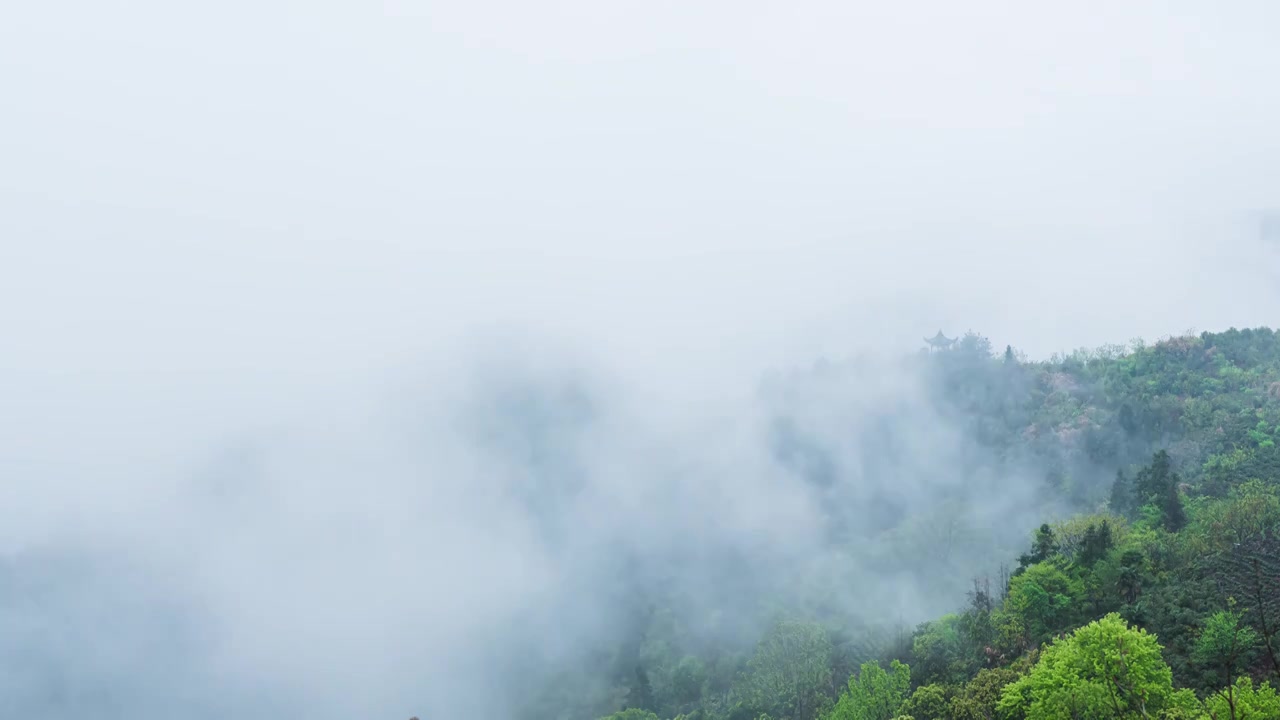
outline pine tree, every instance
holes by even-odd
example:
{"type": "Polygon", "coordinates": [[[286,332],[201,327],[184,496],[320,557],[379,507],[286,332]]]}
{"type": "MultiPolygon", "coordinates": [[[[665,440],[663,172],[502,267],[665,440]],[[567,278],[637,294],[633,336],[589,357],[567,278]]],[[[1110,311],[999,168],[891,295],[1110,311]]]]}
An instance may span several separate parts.
{"type": "Polygon", "coordinates": [[[1176,532],[1186,525],[1187,519],[1182,505],[1178,487],[1181,481],[1177,473],[1173,471],[1170,457],[1165,450],[1161,450],[1152,457],[1152,463],[1138,473],[1135,483],[1135,505],[1151,504],[1161,511],[1164,527],[1171,532],[1176,532]]]}
{"type": "Polygon", "coordinates": [[[1126,476],[1123,470],[1118,470],[1112,486],[1109,503],[1110,510],[1114,513],[1126,517],[1132,517],[1135,509],[1134,504],[1134,490],[1132,480],[1126,476]]]}

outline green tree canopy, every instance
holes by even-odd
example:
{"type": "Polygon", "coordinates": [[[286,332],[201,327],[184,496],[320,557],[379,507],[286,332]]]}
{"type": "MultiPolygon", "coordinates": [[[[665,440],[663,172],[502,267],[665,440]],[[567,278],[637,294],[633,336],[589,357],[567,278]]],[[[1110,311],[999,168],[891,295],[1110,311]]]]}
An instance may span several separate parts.
{"type": "Polygon", "coordinates": [[[825,720],[892,720],[902,708],[910,687],[910,667],[894,659],[888,673],[876,662],[864,663],[856,677],[850,678],[847,690],[843,692],[833,710],[825,716],[825,720]]]}
{"type": "Polygon", "coordinates": [[[1267,682],[1255,687],[1251,679],[1247,677],[1240,677],[1233,685],[1212,694],[1204,700],[1205,710],[1211,720],[1273,720],[1280,717],[1280,696],[1267,682]]]}
{"type": "Polygon", "coordinates": [[[826,694],[831,686],[830,662],[832,646],[825,630],[820,625],[790,620],[785,620],[775,625],[758,645],[739,684],[738,691],[743,706],[782,720],[810,720],[828,698],[826,694]]]}
{"type": "Polygon", "coordinates": [[[1259,634],[1246,624],[1239,613],[1228,610],[1216,613],[1208,618],[1192,652],[1192,658],[1201,665],[1222,673],[1222,682],[1230,683],[1237,670],[1250,664],[1258,650],[1260,642],[1259,634]]]}
{"type": "Polygon", "coordinates": [[[1022,620],[1027,641],[1034,646],[1048,639],[1052,634],[1070,627],[1075,616],[1073,599],[1083,596],[1083,588],[1079,580],[1070,576],[1053,563],[1042,562],[1029,566],[1025,572],[1011,579],[1007,604],[1022,620]]]}
{"type": "Polygon", "coordinates": [[[941,685],[935,684],[921,685],[914,691],[901,708],[903,713],[917,720],[949,720],[950,706],[947,689],[941,685]]]}
{"type": "Polygon", "coordinates": [[[1072,718],[1152,718],[1170,702],[1173,691],[1171,670],[1161,656],[1161,647],[1154,636],[1142,630],[1129,627],[1117,614],[1111,613],[1078,629],[1070,635],[1047,646],[1029,674],[1005,687],[998,707],[1002,712],[1015,715],[1022,713],[1029,720],[1056,720],[1072,718]]]}

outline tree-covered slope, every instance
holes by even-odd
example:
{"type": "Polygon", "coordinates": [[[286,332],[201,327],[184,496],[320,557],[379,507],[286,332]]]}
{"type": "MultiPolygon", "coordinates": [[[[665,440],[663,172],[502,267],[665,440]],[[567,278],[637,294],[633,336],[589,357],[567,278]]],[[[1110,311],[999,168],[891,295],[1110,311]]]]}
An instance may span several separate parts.
{"type": "Polygon", "coordinates": [[[785,587],[744,584],[766,624],[750,643],[738,631],[716,634],[700,623],[716,613],[691,614],[664,588],[632,588],[638,619],[592,662],[545,684],[543,696],[527,705],[527,717],[588,718],[627,708],[619,717],[752,718],[1052,718],[1087,717],[1280,718],[1280,702],[1265,681],[1280,678],[1280,425],[1280,335],[1266,328],[1184,336],[1027,362],[1011,348],[996,353],[983,337],[969,333],[951,348],[910,358],[899,376],[862,361],[829,363],[771,378],[762,388],[776,460],[803,479],[823,509],[823,530],[832,552],[785,587]],[[935,619],[905,630],[903,603],[934,612],[935,619]],[[892,385],[868,402],[867,385],[892,385]],[[856,413],[840,414],[850,403],[863,403],[856,413]]]}

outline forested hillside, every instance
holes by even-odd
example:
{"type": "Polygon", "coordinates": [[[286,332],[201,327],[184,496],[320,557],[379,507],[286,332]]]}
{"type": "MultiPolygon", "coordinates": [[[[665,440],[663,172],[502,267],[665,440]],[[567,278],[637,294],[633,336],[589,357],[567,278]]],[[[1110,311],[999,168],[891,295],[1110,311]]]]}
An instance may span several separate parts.
{"type": "Polygon", "coordinates": [[[1280,336],[1266,328],[1183,336],[1029,362],[971,332],[951,347],[908,359],[911,392],[892,388],[854,423],[831,422],[847,392],[887,382],[861,361],[829,363],[769,378],[762,386],[776,461],[804,479],[824,510],[823,535],[834,551],[782,581],[753,581],[750,557],[736,557],[742,580],[724,593],[753,600],[732,619],[715,607],[691,608],[664,587],[621,587],[633,610],[615,643],[548,681],[527,705],[527,718],[854,720],[1036,718],[1280,718],[1280,699],[1271,687],[1280,671],[1280,336]],[[901,621],[922,610],[936,618],[913,626],[901,621]]]}

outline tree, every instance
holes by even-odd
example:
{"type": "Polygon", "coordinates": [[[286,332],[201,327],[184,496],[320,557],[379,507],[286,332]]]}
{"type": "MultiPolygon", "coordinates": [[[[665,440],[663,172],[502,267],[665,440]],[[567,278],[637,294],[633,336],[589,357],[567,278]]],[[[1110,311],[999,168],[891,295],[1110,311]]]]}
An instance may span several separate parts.
{"type": "Polygon", "coordinates": [[[1238,678],[1233,686],[1212,693],[1204,700],[1204,709],[1211,720],[1273,720],[1280,717],[1280,695],[1266,682],[1256,687],[1248,676],[1238,678]]]}
{"type": "Polygon", "coordinates": [[[1216,556],[1214,566],[1217,572],[1217,582],[1225,591],[1234,593],[1243,600],[1260,635],[1263,646],[1270,661],[1270,669],[1275,678],[1280,678],[1280,644],[1275,641],[1280,632],[1276,619],[1280,614],[1280,536],[1272,535],[1266,538],[1244,543],[1216,556]]]}
{"type": "Polygon", "coordinates": [[[963,686],[960,691],[951,701],[947,716],[948,720],[994,720],[998,717],[997,706],[1004,688],[1021,676],[1017,670],[1010,668],[998,668],[980,670],[976,676],[963,686]]]}
{"type": "Polygon", "coordinates": [[[824,720],[892,720],[902,708],[910,685],[910,667],[894,659],[888,673],[876,662],[864,663],[856,677],[850,678],[847,690],[842,693],[836,705],[824,720]]]}
{"type": "Polygon", "coordinates": [[[707,675],[704,663],[696,657],[686,656],[678,663],[673,672],[671,680],[671,690],[672,698],[676,705],[682,708],[696,702],[701,696],[703,684],[707,675]]]}
{"type": "Polygon", "coordinates": [[[1145,558],[1140,551],[1132,550],[1126,550],[1121,557],[1121,564],[1116,581],[1116,587],[1125,603],[1136,603],[1141,594],[1143,573],[1145,558]]]}
{"type": "Polygon", "coordinates": [[[1179,494],[1178,487],[1181,481],[1177,473],[1173,471],[1171,459],[1166,450],[1161,450],[1153,456],[1151,464],[1139,471],[1135,480],[1135,492],[1137,504],[1152,504],[1160,513],[1164,527],[1171,532],[1176,532],[1185,526],[1187,519],[1179,494]]]}
{"type": "Polygon", "coordinates": [[[1075,615],[1075,598],[1083,597],[1083,587],[1080,581],[1068,575],[1053,563],[1044,562],[1032,565],[1022,574],[1012,578],[1006,606],[1021,619],[1026,642],[1033,646],[1045,641],[1053,634],[1072,626],[1075,615]]]}
{"type": "Polygon", "coordinates": [[[950,705],[946,688],[937,684],[929,684],[918,687],[901,708],[902,713],[918,720],[947,720],[950,710],[950,705]]]}
{"type": "Polygon", "coordinates": [[[1123,520],[1107,514],[1094,514],[1092,515],[1079,515],[1070,519],[1058,522],[1052,526],[1053,536],[1053,555],[1057,555],[1070,562],[1086,567],[1091,567],[1106,556],[1113,547],[1127,536],[1127,527],[1123,520]]]}
{"type": "Polygon", "coordinates": [[[960,616],[958,625],[964,644],[965,653],[968,657],[963,658],[970,667],[965,667],[966,675],[970,675],[977,667],[996,660],[996,651],[992,648],[996,639],[996,631],[992,616],[995,608],[995,599],[991,592],[989,581],[985,578],[980,581],[974,578],[973,588],[969,593],[969,608],[960,616]]]}
{"type": "Polygon", "coordinates": [[[912,655],[917,677],[921,682],[950,681],[956,679],[954,675],[967,676],[971,669],[966,666],[964,637],[962,637],[963,619],[953,613],[931,622],[920,625],[912,641],[912,655]]]}
{"type": "Polygon", "coordinates": [[[1077,558],[1080,564],[1086,567],[1091,567],[1104,557],[1114,545],[1111,526],[1104,518],[1099,524],[1090,523],[1087,528],[1077,558]]]}
{"type": "Polygon", "coordinates": [[[819,625],[790,620],[784,620],[775,625],[758,645],[741,681],[739,692],[745,706],[783,720],[809,720],[822,705],[831,684],[830,661],[832,646],[825,630],[819,625]]]}
{"type": "Polygon", "coordinates": [[[1263,539],[1280,524],[1280,493],[1275,486],[1253,478],[1231,489],[1228,498],[1208,503],[1197,514],[1193,523],[1192,541],[1196,544],[1195,550],[1202,552],[1216,552],[1225,551],[1263,539]]]}
{"type": "Polygon", "coordinates": [[[1170,702],[1173,692],[1171,670],[1160,655],[1162,649],[1154,635],[1130,627],[1117,615],[1113,613],[1078,629],[1070,635],[1047,646],[1029,673],[1005,688],[998,706],[1006,714],[1024,713],[1027,720],[1057,720],[1061,718],[1153,718],[1170,702]]]}
{"type": "Polygon", "coordinates": [[[1203,630],[1192,651],[1192,659],[1202,666],[1221,671],[1224,688],[1220,691],[1229,711],[1229,718],[1237,719],[1235,689],[1231,682],[1238,669],[1248,666],[1256,654],[1259,647],[1259,634],[1243,623],[1241,614],[1226,609],[1207,618],[1203,630]]]}
{"type": "Polygon", "coordinates": [[[1042,524],[1035,534],[1031,552],[1019,556],[1019,568],[1014,574],[1020,573],[1033,564],[1042,562],[1054,554],[1057,549],[1057,542],[1052,528],[1047,524],[1042,524]]]}

